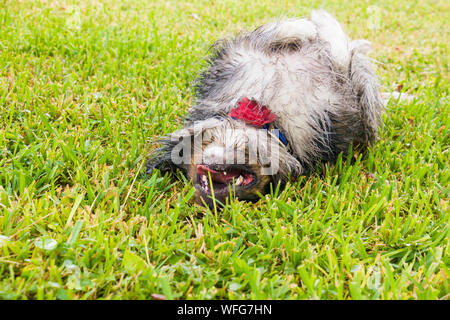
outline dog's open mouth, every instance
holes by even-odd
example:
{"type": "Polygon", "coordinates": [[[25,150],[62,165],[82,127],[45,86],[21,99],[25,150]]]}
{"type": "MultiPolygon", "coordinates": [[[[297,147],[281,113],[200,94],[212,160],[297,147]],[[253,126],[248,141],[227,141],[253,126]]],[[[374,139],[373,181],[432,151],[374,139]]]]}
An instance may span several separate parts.
{"type": "Polygon", "coordinates": [[[196,166],[197,182],[201,189],[206,193],[211,193],[211,188],[216,193],[228,192],[228,186],[231,186],[233,191],[233,183],[236,188],[247,188],[254,184],[256,180],[256,176],[251,169],[244,165],[207,165],[201,164],[196,166]]]}

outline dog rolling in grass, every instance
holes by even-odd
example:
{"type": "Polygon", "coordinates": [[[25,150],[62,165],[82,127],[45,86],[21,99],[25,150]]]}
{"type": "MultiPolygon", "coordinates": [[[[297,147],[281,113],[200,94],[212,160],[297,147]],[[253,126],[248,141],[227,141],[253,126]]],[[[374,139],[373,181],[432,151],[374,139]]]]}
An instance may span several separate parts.
{"type": "Polygon", "coordinates": [[[156,168],[163,172],[181,170],[193,183],[196,189],[196,201],[213,207],[214,201],[225,204],[230,194],[241,200],[256,201],[263,194],[270,192],[270,185],[285,184],[288,178],[306,174],[316,163],[334,161],[341,152],[346,153],[352,143],[364,149],[375,141],[383,104],[378,88],[377,78],[372,71],[369,58],[365,55],[371,46],[367,40],[352,40],[348,38],[337,21],[325,11],[313,11],[309,19],[288,19],[264,25],[249,33],[242,33],[232,40],[220,40],[213,46],[208,68],[200,75],[196,85],[197,93],[196,102],[185,121],[185,126],[162,141],[162,147],[157,150],[148,164],[149,174],[156,168]]]}

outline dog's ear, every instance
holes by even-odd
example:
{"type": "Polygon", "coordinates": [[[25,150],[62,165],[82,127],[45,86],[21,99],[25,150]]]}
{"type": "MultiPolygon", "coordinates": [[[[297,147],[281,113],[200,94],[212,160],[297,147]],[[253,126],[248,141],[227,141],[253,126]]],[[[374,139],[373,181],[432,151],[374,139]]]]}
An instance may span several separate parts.
{"type": "Polygon", "coordinates": [[[155,150],[155,151],[147,163],[147,173],[151,175],[154,169],[159,169],[162,173],[171,172],[175,172],[179,169],[185,175],[191,161],[193,141],[195,134],[193,127],[189,126],[190,127],[183,128],[172,133],[159,141],[161,147],[155,150]]]}
{"type": "Polygon", "coordinates": [[[165,152],[164,148],[160,148],[155,151],[155,152],[150,158],[147,163],[147,171],[146,169],[147,174],[151,175],[153,173],[154,169],[159,169],[162,173],[175,170],[173,162],[170,159],[170,153],[165,152]]]}
{"type": "Polygon", "coordinates": [[[146,172],[150,175],[153,173],[154,169],[158,169],[162,173],[170,172],[174,172],[178,169],[182,169],[173,162],[172,157],[172,151],[175,145],[171,140],[162,140],[159,142],[163,145],[160,148],[156,149],[150,158],[147,163],[147,168],[146,172]]]}
{"type": "Polygon", "coordinates": [[[201,121],[193,122],[189,125],[172,133],[164,139],[159,141],[162,146],[154,152],[147,164],[147,173],[151,174],[154,169],[158,169],[162,172],[174,172],[180,169],[185,175],[191,163],[191,158],[194,154],[194,147],[198,144],[195,142],[199,141],[201,146],[204,129],[217,127],[223,123],[223,121],[219,116],[201,121]]]}

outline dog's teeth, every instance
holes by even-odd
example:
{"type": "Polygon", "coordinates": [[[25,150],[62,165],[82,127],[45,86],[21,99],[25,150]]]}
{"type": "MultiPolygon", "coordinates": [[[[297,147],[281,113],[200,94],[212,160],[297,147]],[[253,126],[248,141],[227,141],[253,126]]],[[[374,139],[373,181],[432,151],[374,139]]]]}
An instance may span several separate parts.
{"type": "Polygon", "coordinates": [[[226,177],[227,173],[225,170],[223,173],[226,177]]]}
{"type": "Polygon", "coordinates": [[[244,179],[241,175],[236,179],[235,185],[236,184],[237,185],[241,185],[244,179]]]}
{"type": "Polygon", "coordinates": [[[202,178],[203,182],[207,183],[207,179],[206,175],[202,175],[202,178]]]}

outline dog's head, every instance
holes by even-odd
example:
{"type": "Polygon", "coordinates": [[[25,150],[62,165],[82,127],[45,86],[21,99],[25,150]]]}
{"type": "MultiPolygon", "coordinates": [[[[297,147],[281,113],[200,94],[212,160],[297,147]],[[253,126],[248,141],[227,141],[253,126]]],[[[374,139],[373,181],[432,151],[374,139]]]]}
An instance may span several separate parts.
{"type": "Polygon", "coordinates": [[[213,198],[218,202],[225,204],[227,198],[231,195],[240,200],[255,201],[259,199],[259,194],[264,194],[270,192],[270,184],[285,183],[290,174],[299,174],[302,170],[300,163],[290,154],[287,148],[279,139],[277,135],[277,130],[268,130],[249,125],[242,121],[233,119],[229,117],[215,117],[195,123],[171,134],[162,147],[148,164],[149,172],[156,168],[162,171],[174,171],[178,169],[191,179],[196,189],[196,199],[198,203],[206,202],[209,206],[213,206],[213,198]]]}

